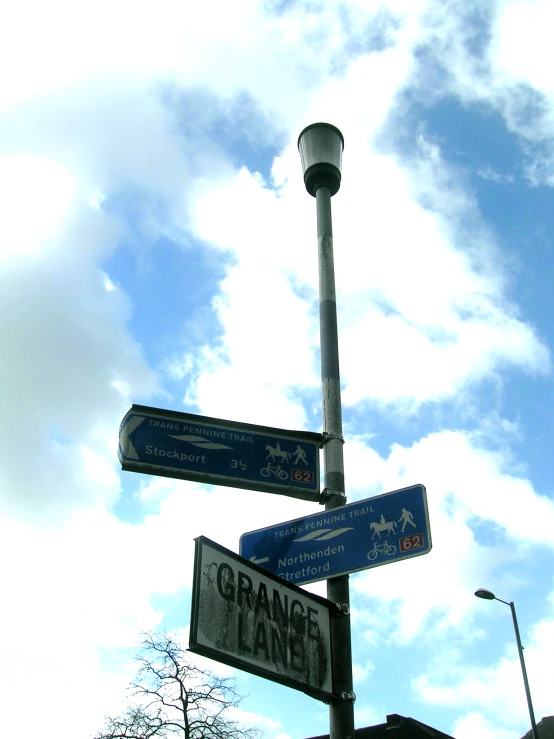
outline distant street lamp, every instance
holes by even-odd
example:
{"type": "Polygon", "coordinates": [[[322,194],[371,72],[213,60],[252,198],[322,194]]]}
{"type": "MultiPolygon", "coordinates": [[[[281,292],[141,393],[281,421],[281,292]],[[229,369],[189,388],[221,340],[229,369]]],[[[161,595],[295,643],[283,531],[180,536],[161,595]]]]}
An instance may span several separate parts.
{"type": "MultiPolygon", "coordinates": [[[[325,474],[326,511],[345,505],[346,500],[345,491],[339,361],[331,208],[331,198],[340,189],[342,156],[344,145],[343,135],[336,127],[326,123],[315,123],[305,128],[300,134],[298,144],[306,189],[316,199],[318,250],[322,400],[324,445],[323,449],[325,474]]],[[[327,579],[327,598],[338,605],[343,615],[332,622],[332,654],[334,685],[338,700],[330,702],[330,739],[354,739],[354,701],[349,600],[349,576],[344,575],[327,579]]]]}
{"type": "Polygon", "coordinates": [[[526,670],[523,652],[514,603],[504,601],[496,597],[491,591],[484,589],[479,589],[474,593],[479,598],[487,600],[496,600],[510,606],[511,609],[516,639],[521,667],[525,689],[531,723],[533,739],[538,739],[538,735],[532,703],[529,685],[526,670]]]}

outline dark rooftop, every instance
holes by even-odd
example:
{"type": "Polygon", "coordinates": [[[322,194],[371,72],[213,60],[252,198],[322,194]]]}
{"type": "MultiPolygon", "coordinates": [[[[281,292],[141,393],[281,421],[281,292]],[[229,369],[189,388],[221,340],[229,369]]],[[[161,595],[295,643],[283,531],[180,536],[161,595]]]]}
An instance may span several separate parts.
{"type": "MultiPolygon", "coordinates": [[[[399,714],[391,714],[387,716],[387,722],[373,726],[357,729],[355,731],[355,739],[453,739],[453,737],[442,732],[412,718],[400,716],[399,714]]],[[[329,739],[329,734],[311,738],[312,739],[329,739]]],[[[549,735],[547,739],[551,739],[549,735]]]]}

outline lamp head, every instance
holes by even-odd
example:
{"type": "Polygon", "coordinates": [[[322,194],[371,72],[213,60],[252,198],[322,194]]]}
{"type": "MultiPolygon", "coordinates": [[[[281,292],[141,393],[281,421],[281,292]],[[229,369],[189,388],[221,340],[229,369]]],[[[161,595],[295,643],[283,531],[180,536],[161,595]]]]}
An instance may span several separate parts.
{"type": "Polygon", "coordinates": [[[475,592],[475,596],[476,596],[483,599],[490,600],[496,599],[496,597],[491,591],[481,588],[476,591],[475,592]]]}
{"type": "Polygon", "coordinates": [[[329,188],[331,196],[339,191],[341,180],[342,154],[344,147],[344,139],[340,130],[331,124],[323,123],[316,123],[308,126],[299,134],[298,144],[306,189],[314,198],[318,188],[323,186],[329,188]]]}

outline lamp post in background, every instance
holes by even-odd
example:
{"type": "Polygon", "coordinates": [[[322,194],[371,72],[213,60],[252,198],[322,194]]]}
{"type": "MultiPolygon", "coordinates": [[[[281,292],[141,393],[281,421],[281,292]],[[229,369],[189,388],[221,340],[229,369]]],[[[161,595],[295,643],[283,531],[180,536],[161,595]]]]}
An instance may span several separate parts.
{"type": "Polygon", "coordinates": [[[538,739],[538,735],[532,703],[529,685],[526,670],[523,652],[514,603],[504,601],[496,597],[491,591],[481,588],[474,593],[478,598],[489,600],[496,600],[509,606],[511,610],[516,638],[519,656],[523,678],[528,706],[531,723],[533,739],[538,739]]]}
{"type": "MultiPolygon", "coordinates": [[[[324,453],[324,486],[327,497],[326,511],[346,504],[344,475],[342,424],[337,322],[331,208],[331,197],[340,189],[342,156],[344,141],[342,133],[334,126],[324,123],[316,123],[307,127],[300,133],[298,144],[306,188],[309,194],[316,198],[319,278],[320,332],[324,453]]],[[[335,691],[340,698],[330,704],[330,739],[354,739],[354,702],[349,601],[349,576],[345,575],[327,579],[327,598],[341,609],[342,617],[333,620],[332,633],[332,654],[335,691]]]]}

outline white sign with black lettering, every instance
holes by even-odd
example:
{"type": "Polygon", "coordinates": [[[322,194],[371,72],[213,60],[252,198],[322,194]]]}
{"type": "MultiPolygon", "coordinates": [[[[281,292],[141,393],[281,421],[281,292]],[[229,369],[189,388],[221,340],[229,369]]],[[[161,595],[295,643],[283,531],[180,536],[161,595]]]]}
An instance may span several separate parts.
{"type": "Polygon", "coordinates": [[[330,602],[288,583],[204,537],[198,537],[196,544],[189,650],[302,691],[324,702],[333,696],[331,654],[331,613],[334,607],[330,602]]]}

